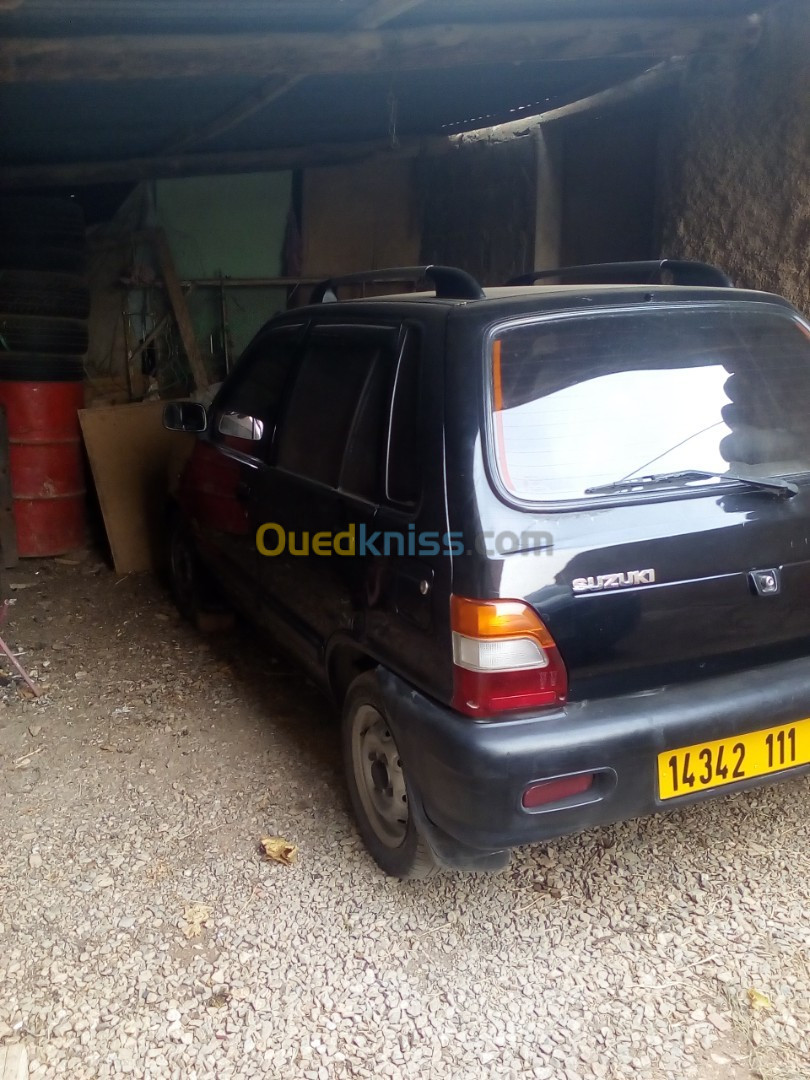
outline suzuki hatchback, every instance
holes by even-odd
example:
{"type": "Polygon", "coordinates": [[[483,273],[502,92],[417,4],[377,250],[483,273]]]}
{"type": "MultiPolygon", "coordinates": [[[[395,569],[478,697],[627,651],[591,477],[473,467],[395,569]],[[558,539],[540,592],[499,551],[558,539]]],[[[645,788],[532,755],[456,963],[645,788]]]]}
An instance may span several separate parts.
{"type": "Polygon", "coordinates": [[[361,836],[382,870],[399,877],[422,877],[437,865],[474,870],[502,868],[512,847],[805,773],[810,762],[810,324],[780,297],[732,288],[722,272],[700,264],[663,262],[555,271],[486,290],[460,269],[428,267],[355,275],[323,283],[310,306],[274,317],[258,334],[208,409],[190,402],[167,405],[166,426],[200,433],[178,489],[172,523],[171,568],[175,598],[188,615],[225,602],[268,630],[340,704],[347,783],[361,836]],[[429,292],[337,300],[343,286],[422,278],[434,286],[429,292]]]}

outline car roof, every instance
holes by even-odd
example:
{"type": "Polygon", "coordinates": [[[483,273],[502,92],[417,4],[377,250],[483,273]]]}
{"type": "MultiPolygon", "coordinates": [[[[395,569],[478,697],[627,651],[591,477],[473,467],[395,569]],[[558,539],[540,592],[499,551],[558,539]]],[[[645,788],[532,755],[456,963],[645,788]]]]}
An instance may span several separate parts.
{"type": "Polygon", "coordinates": [[[480,299],[463,299],[437,296],[432,292],[409,292],[324,302],[295,310],[297,315],[318,313],[322,317],[369,314],[384,308],[413,313],[414,309],[425,306],[448,309],[471,317],[528,313],[547,313],[648,303],[714,303],[765,302],[794,310],[789,302],[778,295],[746,289],[694,286],[645,284],[553,285],[528,285],[485,286],[480,299]]]}

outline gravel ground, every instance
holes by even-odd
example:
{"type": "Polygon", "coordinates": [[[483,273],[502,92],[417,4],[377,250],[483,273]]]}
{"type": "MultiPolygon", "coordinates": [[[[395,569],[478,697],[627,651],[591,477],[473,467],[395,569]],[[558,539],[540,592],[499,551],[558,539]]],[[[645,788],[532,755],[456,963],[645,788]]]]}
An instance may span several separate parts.
{"type": "Polygon", "coordinates": [[[116,579],[92,554],[80,561],[28,563],[11,574],[17,600],[6,635],[49,689],[40,701],[24,700],[15,684],[3,688],[0,709],[0,1046],[25,1041],[34,1077],[242,1078],[533,1077],[542,1080],[741,1080],[810,1078],[809,781],[723,799],[660,819],[629,823],[517,852],[509,871],[494,877],[451,876],[405,885],[383,878],[361,848],[348,813],[332,711],[298,674],[246,631],[208,640],[178,620],[161,589],[147,576],[116,579]],[[265,834],[281,834],[300,848],[292,867],[261,861],[257,842],[265,834]]]}

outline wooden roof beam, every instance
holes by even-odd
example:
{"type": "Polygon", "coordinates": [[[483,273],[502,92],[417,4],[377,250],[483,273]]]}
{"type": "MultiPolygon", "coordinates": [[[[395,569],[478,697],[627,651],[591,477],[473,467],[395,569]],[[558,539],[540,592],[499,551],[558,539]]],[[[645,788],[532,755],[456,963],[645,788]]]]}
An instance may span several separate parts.
{"type": "Polygon", "coordinates": [[[580,60],[607,57],[662,57],[746,47],[756,38],[760,24],[756,17],[713,16],[671,17],[649,16],[494,23],[485,25],[426,26],[337,33],[279,33],[273,34],[84,36],[56,38],[0,38],[0,80],[1,84],[64,81],[76,82],[181,78],[226,78],[230,76],[284,77],[460,67],[467,65],[555,60],[580,60]]]}
{"type": "Polygon", "coordinates": [[[449,149],[457,150],[483,144],[493,145],[526,137],[534,133],[537,129],[580,115],[618,106],[646,95],[678,80],[687,67],[686,57],[675,56],[654,66],[637,76],[603,90],[547,111],[496,125],[457,133],[448,137],[449,149]]]}
{"type": "Polygon", "coordinates": [[[150,179],[289,170],[362,160],[378,153],[388,145],[377,141],[361,143],[323,143],[266,150],[247,151],[211,152],[131,158],[108,161],[85,161],[56,164],[49,163],[0,167],[0,189],[32,189],[46,187],[69,187],[113,183],[133,183],[150,179]]]}

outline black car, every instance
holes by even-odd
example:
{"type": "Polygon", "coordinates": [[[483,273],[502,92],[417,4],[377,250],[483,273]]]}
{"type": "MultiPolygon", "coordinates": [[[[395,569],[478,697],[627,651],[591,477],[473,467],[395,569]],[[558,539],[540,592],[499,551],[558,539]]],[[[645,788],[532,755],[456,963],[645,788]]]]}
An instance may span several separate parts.
{"type": "Polygon", "coordinates": [[[270,632],[342,706],[346,774],[360,833],[379,866],[396,877],[421,877],[436,865],[477,870],[502,868],[512,847],[805,773],[810,765],[810,325],[785,299],[732,288],[722,272],[702,264],[665,262],[561,270],[486,290],[460,269],[428,267],[356,275],[323,283],[310,306],[274,317],[255,337],[209,409],[189,402],[167,406],[167,427],[200,433],[179,487],[172,529],[171,562],[175,596],[188,614],[225,602],[270,632]],[[432,291],[338,301],[344,286],[421,278],[432,291]]]}

